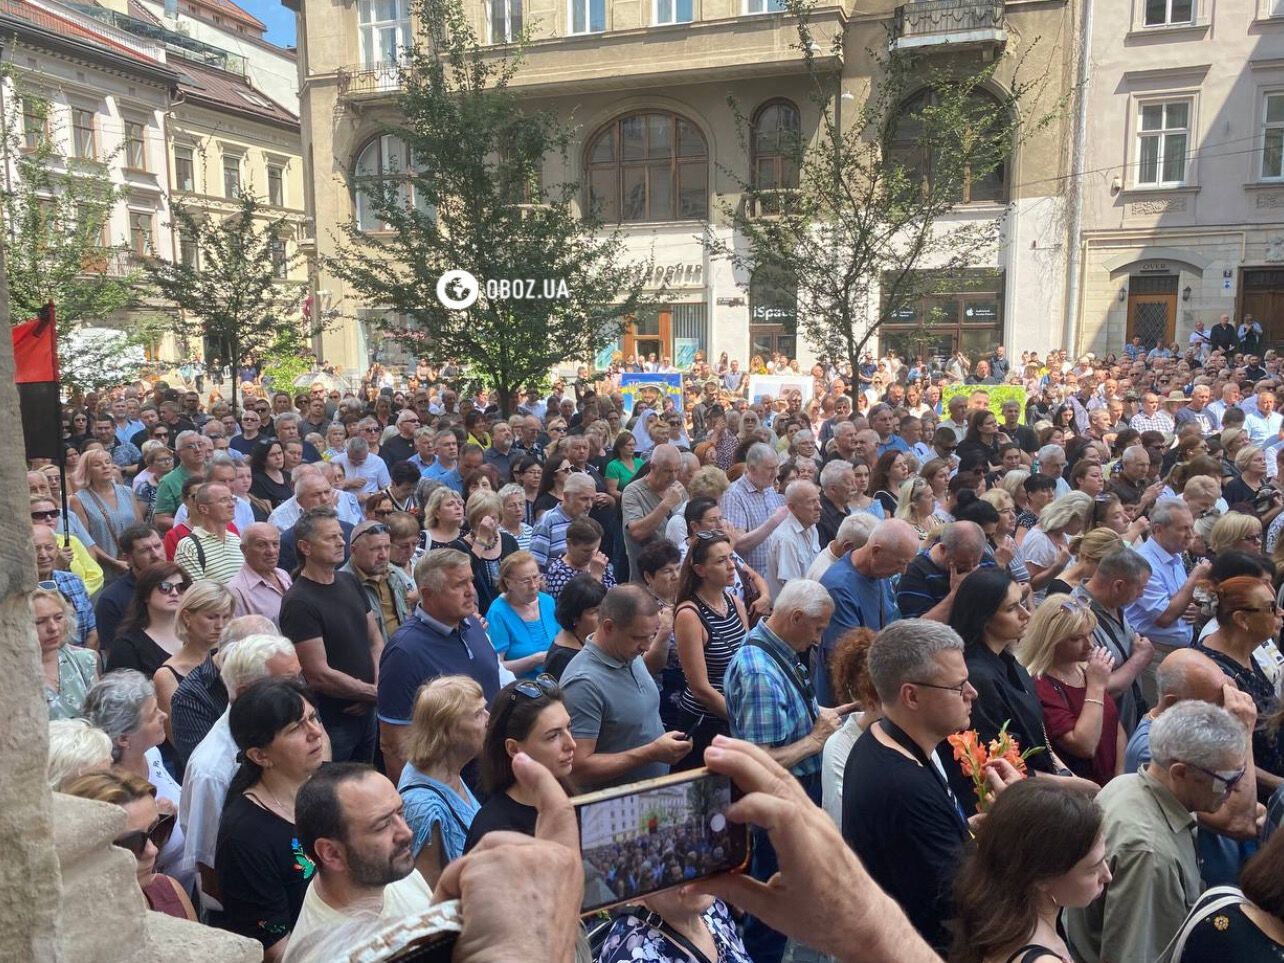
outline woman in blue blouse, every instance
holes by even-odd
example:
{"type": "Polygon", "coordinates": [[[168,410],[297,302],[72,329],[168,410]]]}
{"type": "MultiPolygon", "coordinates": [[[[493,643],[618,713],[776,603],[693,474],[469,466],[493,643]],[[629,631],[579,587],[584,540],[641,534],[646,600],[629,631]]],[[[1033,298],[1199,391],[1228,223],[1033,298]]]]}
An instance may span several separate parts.
{"type": "Polygon", "coordinates": [[[487,613],[490,638],[505,667],[516,676],[533,679],[540,673],[548,649],[559,631],[555,616],[555,601],[552,596],[542,591],[542,579],[536,559],[528,552],[519,551],[506,556],[501,563],[499,585],[501,594],[492,604],[487,613]]]}
{"type": "Polygon", "coordinates": [[[440,676],[423,685],[416,696],[411,724],[402,747],[407,760],[397,785],[404,801],[404,817],[414,834],[412,845],[417,868],[433,888],[447,864],[462,854],[469,829],[480,805],[462,778],[462,770],[481,752],[489,715],[481,686],[466,676],[440,676]]]}

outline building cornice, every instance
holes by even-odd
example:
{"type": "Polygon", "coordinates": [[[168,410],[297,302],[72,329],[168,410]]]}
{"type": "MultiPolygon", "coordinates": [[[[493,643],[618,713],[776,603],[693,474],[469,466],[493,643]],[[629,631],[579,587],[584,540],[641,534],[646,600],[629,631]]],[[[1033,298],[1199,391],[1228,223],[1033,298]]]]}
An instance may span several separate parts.
{"type": "Polygon", "coordinates": [[[170,89],[177,87],[179,74],[161,63],[151,64],[138,58],[124,55],[87,41],[55,33],[13,16],[0,13],[0,52],[15,39],[25,40],[48,51],[94,67],[103,67],[136,79],[144,79],[170,89]]]}

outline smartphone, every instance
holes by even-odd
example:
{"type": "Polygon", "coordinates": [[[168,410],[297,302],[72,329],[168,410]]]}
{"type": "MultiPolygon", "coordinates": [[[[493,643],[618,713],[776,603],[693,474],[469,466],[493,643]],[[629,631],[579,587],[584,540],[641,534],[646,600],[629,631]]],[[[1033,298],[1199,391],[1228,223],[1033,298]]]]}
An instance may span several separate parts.
{"type": "Polygon", "coordinates": [[[740,794],[728,777],[711,773],[703,768],[574,797],[585,877],[584,915],[639,899],[649,894],[722,873],[746,871],[750,855],[749,825],[730,822],[725,811],[740,794]]]}

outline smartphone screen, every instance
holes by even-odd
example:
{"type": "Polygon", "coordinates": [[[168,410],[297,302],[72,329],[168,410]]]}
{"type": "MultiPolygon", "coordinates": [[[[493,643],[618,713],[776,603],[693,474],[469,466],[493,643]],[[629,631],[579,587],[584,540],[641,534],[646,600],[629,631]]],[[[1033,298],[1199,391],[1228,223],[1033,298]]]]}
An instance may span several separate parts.
{"type": "Polygon", "coordinates": [[[585,876],[585,894],[581,912],[586,914],[705,877],[746,869],[749,857],[749,827],[726,819],[726,810],[739,794],[728,777],[701,769],[578,797],[575,802],[585,876]]]}

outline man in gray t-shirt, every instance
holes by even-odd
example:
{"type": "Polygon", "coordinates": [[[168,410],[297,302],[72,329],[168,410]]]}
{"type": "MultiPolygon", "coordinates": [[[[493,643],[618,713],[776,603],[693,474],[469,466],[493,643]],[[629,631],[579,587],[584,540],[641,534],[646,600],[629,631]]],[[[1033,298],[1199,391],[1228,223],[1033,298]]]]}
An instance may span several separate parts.
{"type": "Polygon", "coordinates": [[[621,505],[625,546],[630,565],[631,581],[641,585],[642,577],[636,561],[643,547],[655,540],[663,538],[668,520],[687,498],[686,491],[677,479],[681,464],[681,453],[674,445],[662,444],[655,447],[650,459],[647,475],[629,483],[622,494],[621,505]]]}
{"type": "Polygon", "coordinates": [[[580,788],[589,789],[617,785],[665,775],[671,766],[690,753],[691,741],[682,732],[665,732],[659,717],[659,692],[642,655],[655,651],[661,659],[667,657],[667,635],[660,646],[653,644],[659,635],[658,605],[650,595],[634,585],[612,587],[598,608],[598,629],[566,667],[560,682],[576,745],[572,777],[580,788]]]}

